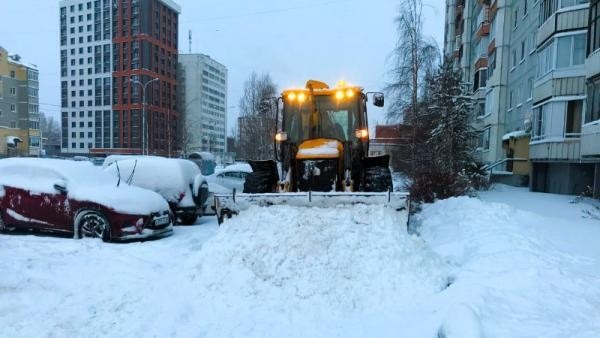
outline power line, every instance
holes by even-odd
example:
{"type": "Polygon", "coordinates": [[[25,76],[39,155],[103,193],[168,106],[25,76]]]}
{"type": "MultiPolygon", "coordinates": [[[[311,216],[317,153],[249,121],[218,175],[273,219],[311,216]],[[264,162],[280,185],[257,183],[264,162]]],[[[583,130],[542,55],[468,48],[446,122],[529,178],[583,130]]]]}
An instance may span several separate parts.
{"type": "Polygon", "coordinates": [[[217,17],[201,19],[197,20],[200,22],[204,22],[224,20],[241,18],[276,13],[292,11],[324,6],[331,5],[331,4],[349,2],[354,0],[334,0],[316,4],[291,7],[274,9],[259,11],[248,13],[236,15],[217,17]]]}

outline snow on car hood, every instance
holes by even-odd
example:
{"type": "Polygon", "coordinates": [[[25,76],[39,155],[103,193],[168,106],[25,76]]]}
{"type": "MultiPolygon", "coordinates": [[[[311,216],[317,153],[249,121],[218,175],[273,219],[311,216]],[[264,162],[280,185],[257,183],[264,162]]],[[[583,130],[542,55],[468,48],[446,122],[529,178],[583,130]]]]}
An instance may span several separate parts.
{"type": "Polygon", "coordinates": [[[64,160],[29,158],[0,159],[0,186],[8,186],[27,190],[33,194],[55,194],[59,193],[53,186],[57,184],[66,187],[68,198],[100,204],[119,212],[129,214],[146,214],[168,210],[168,204],[160,195],[148,190],[130,186],[123,182],[117,188],[115,180],[101,169],[88,162],[79,162],[64,160]]]}
{"type": "Polygon", "coordinates": [[[194,186],[197,176],[202,177],[199,168],[192,162],[186,160],[155,157],[139,157],[119,160],[105,168],[105,172],[112,176],[114,181],[118,180],[120,171],[121,181],[126,183],[129,179],[132,185],[151,190],[158,193],[168,201],[175,203],[180,202],[181,194],[185,194],[184,200],[188,204],[193,205],[192,194],[190,185],[194,186]]]}

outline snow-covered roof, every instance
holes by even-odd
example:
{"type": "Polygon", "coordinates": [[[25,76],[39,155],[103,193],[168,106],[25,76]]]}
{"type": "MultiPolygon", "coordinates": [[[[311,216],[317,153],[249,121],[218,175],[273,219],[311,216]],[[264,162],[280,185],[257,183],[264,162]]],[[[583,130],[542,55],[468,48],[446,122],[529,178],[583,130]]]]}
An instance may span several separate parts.
{"type": "Polygon", "coordinates": [[[187,157],[191,157],[189,158],[196,156],[200,157],[203,160],[215,161],[215,157],[212,153],[208,152],[193,152],[187,157]]]}
{"type": "Polygon", "coordinates": [[[245,172],[250,173],[253,171],[251,167],[248,163],[237,163],[228,166],[224,168],[218,169],[216,170],[215,174],[217,174],[225,172],[245,172]]]}
{"type": "Polygon", "coordinates": [[[8,145],[15,146],[17,145],[17,142],[22,142],[24,141],[20,138],[15,136],[7,136],[6,138],[6,142],[8,145]]]}
{"type": "Polygon", "coordinates": [[[521,138],[529,135],[526,131],[520,130],[516,131],[515,131],[505,134],[502,138],[503,142],[512,138],[521,138]]]}
{"type": "Polygon", "coordinates": [[[9,55],[9,62],[15,64],[23,66],[37,71],[38,69],[37,65],[33,64],[28,62],[18,55],[9,55]]]}

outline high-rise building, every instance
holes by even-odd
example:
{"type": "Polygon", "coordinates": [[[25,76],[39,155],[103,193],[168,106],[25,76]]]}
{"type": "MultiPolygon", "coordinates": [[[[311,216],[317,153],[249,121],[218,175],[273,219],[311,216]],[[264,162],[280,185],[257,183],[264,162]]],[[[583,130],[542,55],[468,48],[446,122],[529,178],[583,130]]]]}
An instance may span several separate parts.
{"type": "Polygon", "coordinates": [[[182,148],[188,153],[196,151],[205,151],[215,153],[223,153],[227,151],[226,133],[227,129],[227,68],[207,55],[201,54],[179,54],[182,103],[181,109],[183,113],[182,148]]]}
{"type": "Polygon", "coordinates": [[[9,55],[8,51],[0,46],[0,156],[39,156],[41,137],[39,125],[40,120],[39,111],[39,87],[37,66],[26,62],[18,55],[9,55]]]}
{"type": "Polygon", "coordinates": [[[176,102],[177,76],[178,16],[181,8],[171,0],[61,0],[60,5],[60,22],[62,149],[63,153],[122,154],[149,154],[172,155],[177,151],[175,140],[179,114],[176,102]]]}

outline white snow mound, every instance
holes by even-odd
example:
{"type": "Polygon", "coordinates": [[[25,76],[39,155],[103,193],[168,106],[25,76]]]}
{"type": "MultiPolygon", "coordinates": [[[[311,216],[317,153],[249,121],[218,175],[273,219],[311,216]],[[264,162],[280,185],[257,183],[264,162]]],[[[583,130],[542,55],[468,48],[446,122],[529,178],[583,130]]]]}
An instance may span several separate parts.
{"type": "Polygon", "coordinates": [[[406,233],[406,226],[396,222],[394,211],[383,207],[356,205],[351,207],[319,208],[280,206],[267,208],[254,206],[223,224],[216,236],[207,242],[200,253],[191,260],[192,282],[200,284],[201,298],[215,307],[207,310],[207,322],[224,323],[219,327],[214,327],[211,333],[217,336],[227,336],[242,333],[247,336],[260,335],[269,332],[276,336],[327,336],[335,336],[335,322],[340,324],[359,313],[380,314],[398,309],[399,304],[410,305],[418,299],[437,293],[447,285],[445,263],[426,247],[422,240],[406,233]]]}

